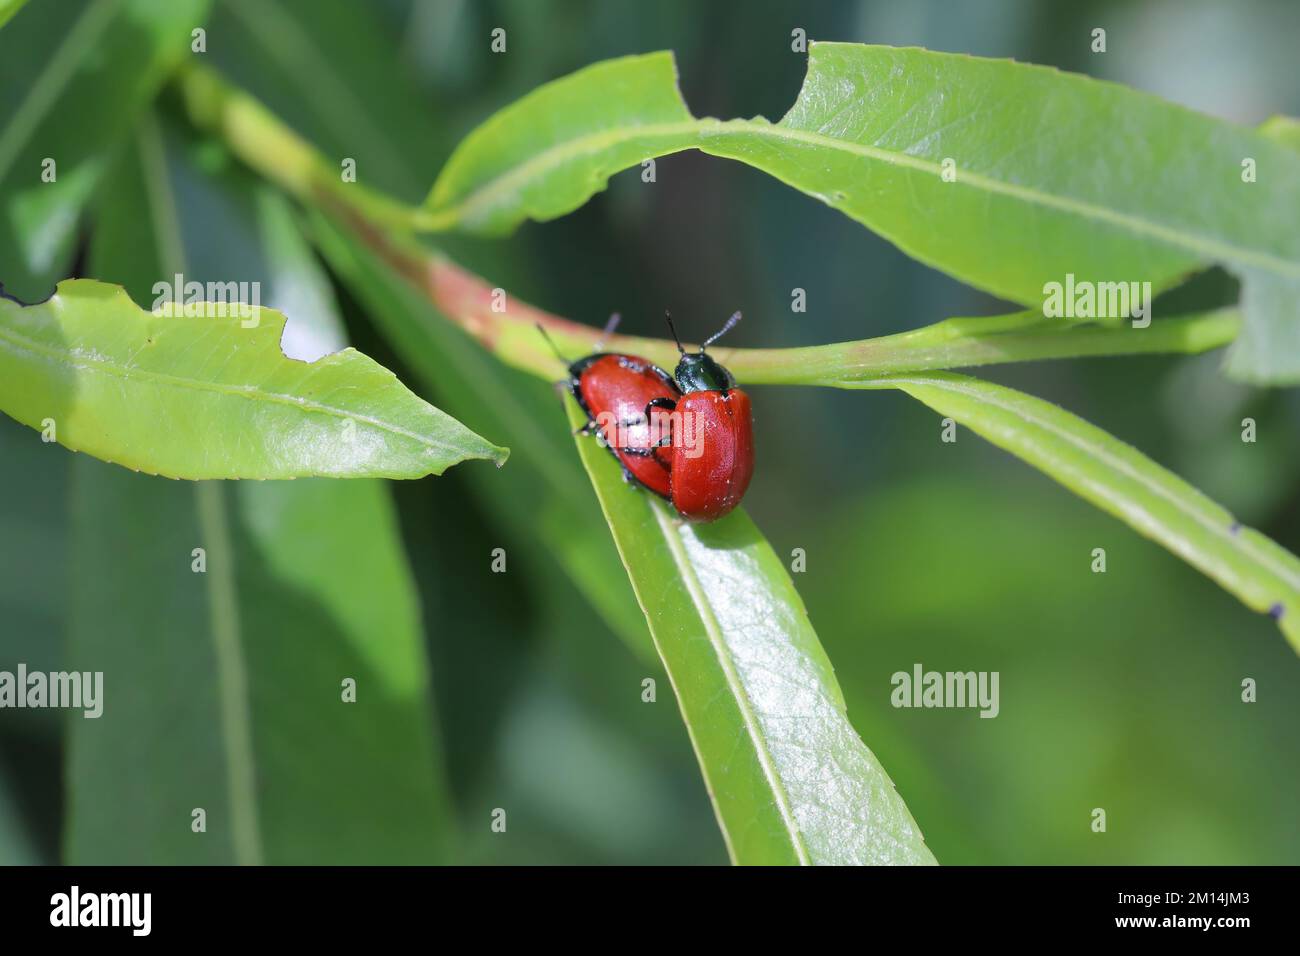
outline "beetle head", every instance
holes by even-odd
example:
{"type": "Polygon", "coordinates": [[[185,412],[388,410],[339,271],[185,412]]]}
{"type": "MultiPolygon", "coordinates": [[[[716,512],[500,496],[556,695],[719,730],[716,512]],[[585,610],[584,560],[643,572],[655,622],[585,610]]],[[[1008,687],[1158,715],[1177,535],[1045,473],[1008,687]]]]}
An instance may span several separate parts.
{"type": "Polygon", "coordinates": [[[724,391],[735,387],[735,380],[729,371],[702,351],[694,354],[683,354],[676,368],[674,376],[680,389],[684,393],[700,391],[724,391]]]}
{"type": "Polygon", "coordinates": [[[683,393],[702,391],[724,391],[735,387],[735,379],[728,370],[705,353],[706,348],[732,328],[741,318],[741,312],[734,313],[719,331],[704,342],[698,353],[688,354],[681,344],[669,313],[664,312],[681,356],[674,374],[678,386],[683,393]]]}

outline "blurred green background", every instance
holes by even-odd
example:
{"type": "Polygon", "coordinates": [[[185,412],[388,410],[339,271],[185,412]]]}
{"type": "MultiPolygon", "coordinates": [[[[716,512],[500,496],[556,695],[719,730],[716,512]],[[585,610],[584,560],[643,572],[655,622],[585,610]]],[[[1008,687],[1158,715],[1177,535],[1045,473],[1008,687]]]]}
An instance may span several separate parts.
{"type": "MultiPolygon", "coordinates": [[[[795,578],[844,688],[852,722],[889,771],[940,863],[1297,863],[1300,857],[1294,798],[1299,780],[1300,663],[1276,629],[1170,555],[963,430],[956,445],[941,444],[936,416],[901,394],[753,388],[760,467],[746,505],[779,554],[805,549],[808,569],[795,578]],[[1001,715],[891,708],[889,675],[919,662],[928,669],[1000,671],[1001,715]],[[1107,809],[1108,833],[1090,832],[1092,808],[1107,809]],[[1089,571],[1095,547],[1107,549],[1107,574],[1089,571]],[[1258,682],[1258,703],[1241,703],[1241,680],[1258,682]]],[[[276,675],[310,671],[325,633],[410,628],[430,661],[432,699],[394,696],[390,718],[341,728],[307,710],[291,736],[258,745],[283,788],[259,776],[267,860],[450,860],[474,863],[721,863],[727,857],[663,671],[627,648],[519,522],[475,488],[503,478],[484,464],[363,494],[286,521],[266,491],[245,512],[310,540],[312,521],[387,522],[389,496],[421,608],[399,606],[410,588],[332,606],[255,593],[272,625],[246,657],[276,675]],[[426,769],[395,779],[394,764],[416,751],[426,769]],[[658,703],[640,702],[643,677],[659,679],[658,703]],[[511,555],[507,575],[490,573],[494,547],[511,555]],[[506,834],[488,827],[496,807],[509,810],[506,834]]],[[[1294,50],[1300,35],[1300,6],[1277,2],[922,2],[725,3],[216,0],[207,28],[208,60],[331,155],[355,155],[369,184],[418,202],[458,139],[498,108],[544,82],[604,57],[673,48],[687,102],[697,115],[779,117],[796,96],[806,59],[791,50],[791,34],[1018,58],[1126,83],[1247,125],[1300,108],[1294,50]],[[508,53],[489,52],[492,28],[507,29],[508,53]],[[1090,52],[1092,28],[1107,29],[1107,53],[1090,52]]],[[[534,304],[595,325],[620,310],[628,333],[658,335],[665,307],[697,338],[738,308],[747,316],[732,345],[780,347],[862,338],[1007,307],[917,263],[849,220],[747,167],[687,152],[659,160],[653,185],[629,170],[579,212],[499,242],[448,240],[453,256],[534,304]],[[791,313],[793,288],[807,290],[807,313],[791,313]]],[[[145,570],[123,585],[112,569],[151,551],[187,519],[170,511],[182,486],[85,461],[0,418],[0,670],[78,668],[122,654],[146,668],[163,650],[199,640],[176,593],[188,584],[145,570]]],[[[106,714],[130,712],[101,738],[58,711],[0,711],[0,862],[221,859],[184,842],[151,849],[107,837],[124,817],[164,811],[152,753],[167,752],[167,788],[179,806],[200,805],[215,753],[190,720],[202,704],[149,696],[122,667],[108,679],[106,714]],[[112,739],[140,762],[97,766],[98,741],[112,739]]],[[[1041,363],[983,373],[1061,404],[1145,451],[1293,551],[1300,548],[1300,402],[1294,392],[1260,392],[1223,381],[1216,356],[1041,363]],[[1243,416],[1259,421],[1257,444],[1239,440],[1243,416]]],[[[248,252],[249,211],[223,197],[255,190],[243,172],[196,141],[165,99],[157,123],[193,248],[248,252]]],[[[115,212],[101,189],[68,253],[42,282],[77,273],[127,283],[152,276],[146,244],[102,245],[115,212]]],[[[83,2],[35,0],[0,32],[0,60],[40,62],[83,2]]],[[[350,340],[441,405],[373,326],[354,292],[317,268],[314,277],[342,313],[350,340]]],[[[1233,300],[1233,281],[1216,271],[1158,302],[1156,315],[1233,300]]],[[[539,386],[533,408],[549,429],[562,427],[560,409],[539,386]]],[[[13,117],[14,87],[0,92],[0,120],[13,117]]],[[[306,690],[278,685],[286,709],[306,690]]],[[[625,629],[645,631],[631,603],[625,629]]],[[[235,531],[258,546],[257,523],[235,531]]]]}

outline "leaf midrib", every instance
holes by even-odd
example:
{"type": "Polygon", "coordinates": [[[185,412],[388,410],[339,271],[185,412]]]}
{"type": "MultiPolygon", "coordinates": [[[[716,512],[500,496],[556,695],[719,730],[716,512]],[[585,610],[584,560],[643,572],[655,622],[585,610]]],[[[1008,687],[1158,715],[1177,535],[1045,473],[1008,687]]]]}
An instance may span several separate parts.
{"type": "MultiPolygon", "coordinates": [[[[453,205],[422,210],[415,220],[419,227],[435,231],[450,228],[483,207],[490,209],[520,186],[538,178],[572,160],[637,138],[695,133],[703,134],[699,140],[669,152],[693,148],[709,153],[709,139],[726,138],[734,134],[760,136],[822,147],[938,176],[943,172],[938,162],[908,154],[838,139],[824,134],[757,120],[740,119],[725,121],[707,118],[675,123],[641,125],[589,134],[552,146],[481,185],[453,205]]],[[[1300,264],[1258,248],[1247,248],[1077,198],[1049,193],[1037,188],[1002,181],[980,173],[961,170],[954,183],[1118,227],[1194,253],[1207,260],[1251,265],[1291,278],[1300,278],[1300,264]]]]}

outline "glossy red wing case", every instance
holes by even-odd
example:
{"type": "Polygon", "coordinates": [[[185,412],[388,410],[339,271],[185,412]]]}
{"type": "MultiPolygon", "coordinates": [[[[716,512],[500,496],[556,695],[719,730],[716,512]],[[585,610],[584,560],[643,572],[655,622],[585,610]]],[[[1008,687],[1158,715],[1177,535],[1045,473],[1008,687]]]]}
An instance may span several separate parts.
{"type": "Polygon", "coordinates": [[[597,423],[594,428],[629,474],[641,485],[665,498],[670,498],[670,473],[672,449],[666,445],[658,447],[645,409],[654,399],[661,399],[673,402],[680,400],[681,394],[669,374],[646,360],[631,355],[599,353],[576,362],[571,368],[573,393],[592,422],[597,423]]]}
{"type": "Polygon", "coordinates": [[[696,391],[683,396],[676,405],[681,418],[674,423],[671,469],[671,500],[678,511],[689,519],[703,521],[714,520],[731,511],[745,494],[753,473],[754,455],[751,404],[746,392],[735,388],[724,391],[696,391]]]}

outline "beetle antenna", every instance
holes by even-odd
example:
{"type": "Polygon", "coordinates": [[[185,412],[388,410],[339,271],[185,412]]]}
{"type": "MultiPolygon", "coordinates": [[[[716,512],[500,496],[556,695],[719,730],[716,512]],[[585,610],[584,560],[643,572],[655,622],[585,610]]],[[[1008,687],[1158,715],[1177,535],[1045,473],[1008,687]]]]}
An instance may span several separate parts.
{"type": "Polygon", "coordinates": [[[681,343],[675,328],[670,312],[665,310],[665,317],[680,354],[685,354],[685,350],[681,343]]]}
{"type": "Polygon", "coordinates": [[[702,344],[701,349],[701,353],[706,348],[733,328],[742,319],[742,312],[736,311],[727,321],[721,329],[702,344]]]}
{"type": "Polygon", "coordinates": [[[621,315],[617,312],[613,312],[610,316],[602,332],[600,337],[593,348],[593,352],[601,352],[605,341],[615,330],[618,326],[621,320],[621,315]]]}
{"type": "Polygon", "coordinates": [[[560,351],[545,329],[540,323],[536,323],[536,327],[556,356],[566,367],[570,364],[560,351]]]}

